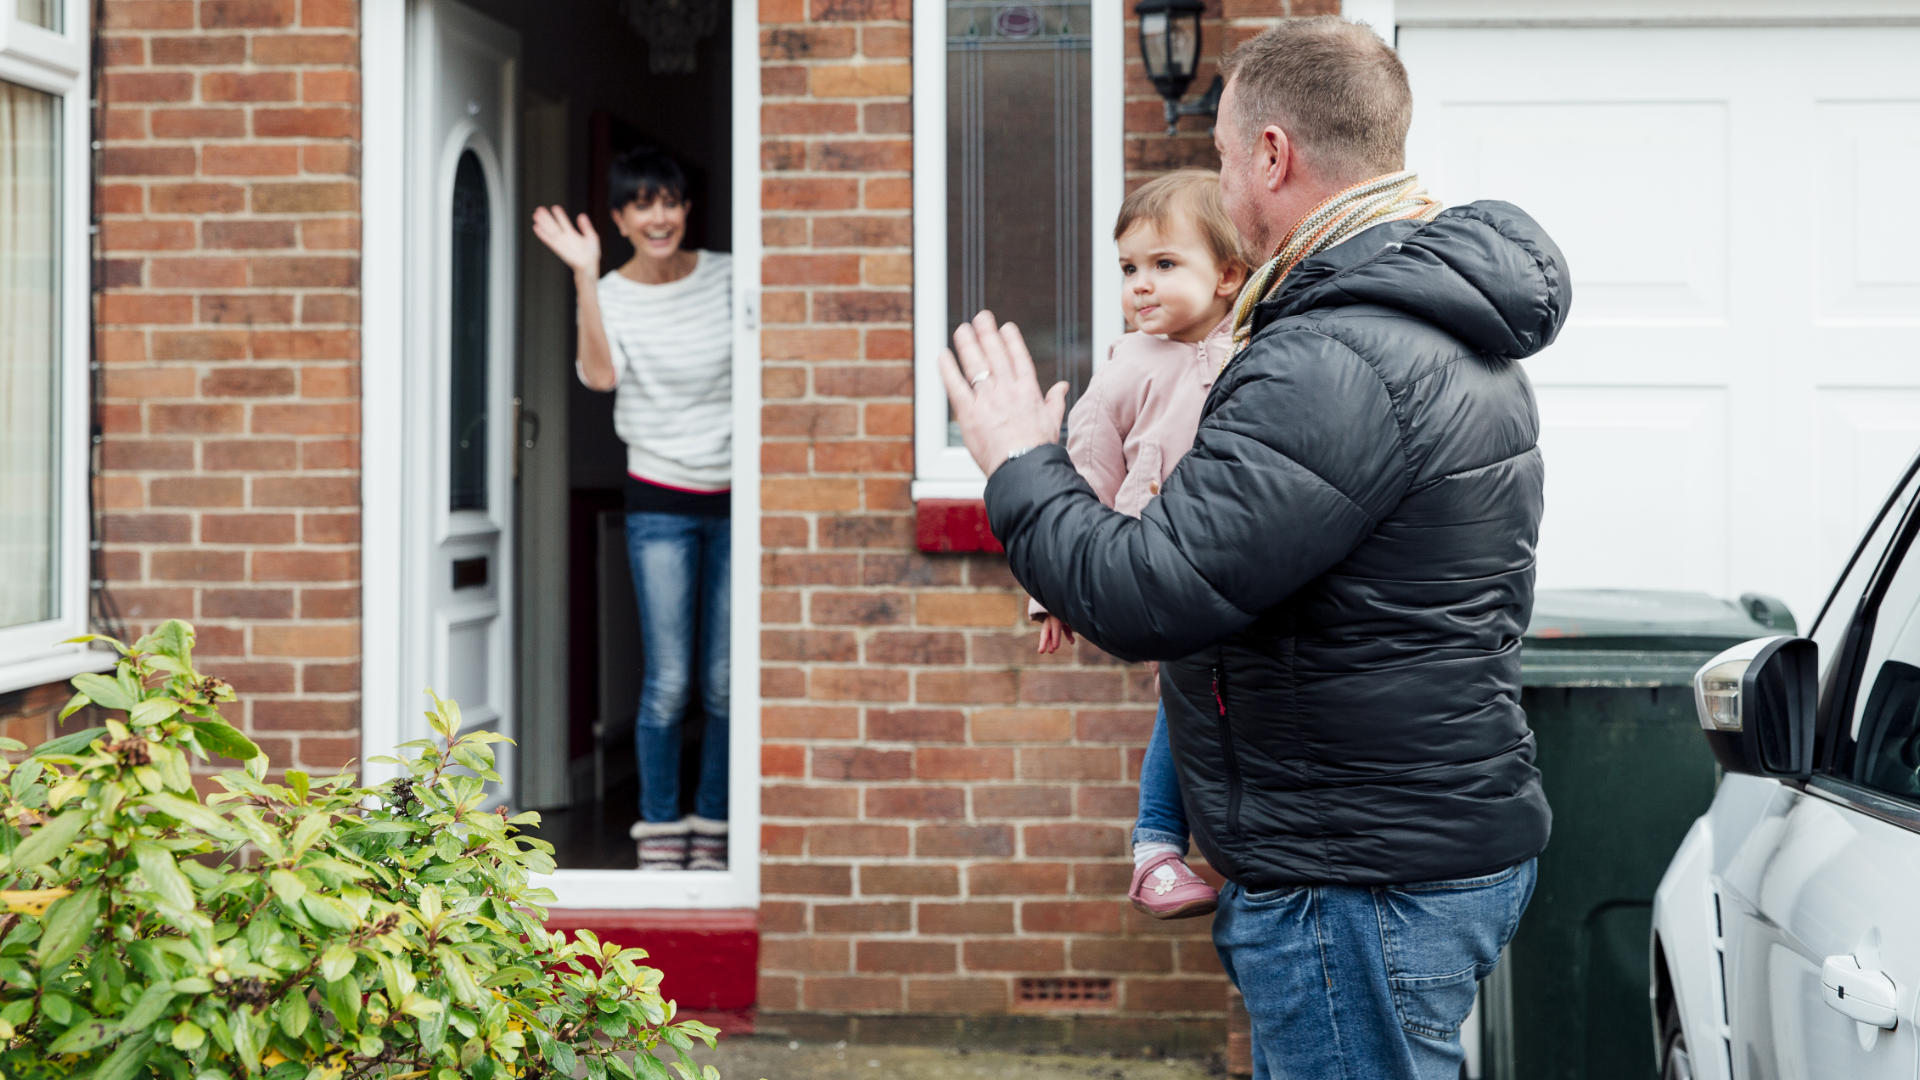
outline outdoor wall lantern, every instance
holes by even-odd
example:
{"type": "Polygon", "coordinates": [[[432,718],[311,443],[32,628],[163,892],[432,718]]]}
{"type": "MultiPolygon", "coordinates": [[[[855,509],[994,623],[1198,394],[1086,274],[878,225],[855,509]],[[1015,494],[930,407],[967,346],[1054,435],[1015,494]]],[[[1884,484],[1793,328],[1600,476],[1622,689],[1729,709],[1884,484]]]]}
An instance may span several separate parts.
{"type": "Polygon", "coordinates": [[[1179,101],[1195,77],[1201,53],[1201,21],[1205,0],[1141,0],[1133,8],[1138,19],[1141,55],[1149,78],[1164,100],[1167,135],[1175,135],[1179,118],[1183,116],[1206,116],[1211,121],[1216,116],[1223,87],[1223,80],[1217,75],[1198,101],[1183,104],[1179,101]]]}

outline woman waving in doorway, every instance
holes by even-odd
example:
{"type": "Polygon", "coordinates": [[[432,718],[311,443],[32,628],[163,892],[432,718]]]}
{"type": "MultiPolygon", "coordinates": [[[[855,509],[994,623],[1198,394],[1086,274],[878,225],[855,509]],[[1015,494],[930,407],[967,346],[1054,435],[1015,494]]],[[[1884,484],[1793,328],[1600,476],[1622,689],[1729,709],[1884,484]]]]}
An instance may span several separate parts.
{"type": "Polygon", "coordinates": [[[589,389],[615,392],[615,429],[627,447],[627,545],[645,652],[645,670],[634,735],[641,785],[640,818],[632,827],[641,870],[724,869],[727,860],[731,420],[731,256],[682,247],[690,207],[684,170],[658,150],[638,149],[615,157],[608,174],[612,222],[636,251],[624,265],[600,277],[601,242],[586,214],[571,223],[561,207],[540,207],[534,212],[533,232],[575,275],[578,323],[577,375],[589,389]],[[682,817],[679,780],[683,721],[696,684],[706,720],[692,814],[682,817]]]}

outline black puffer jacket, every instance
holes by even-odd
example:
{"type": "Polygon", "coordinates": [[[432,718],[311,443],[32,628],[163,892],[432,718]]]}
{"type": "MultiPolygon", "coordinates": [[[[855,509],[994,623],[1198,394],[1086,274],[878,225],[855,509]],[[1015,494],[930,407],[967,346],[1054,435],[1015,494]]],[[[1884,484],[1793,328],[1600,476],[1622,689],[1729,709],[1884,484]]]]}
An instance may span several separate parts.
{"type": "Polygon", "coordinates": [[[1525,860],[1544,849],[1551,823],[1520,701],[1519,641],[1530,617],[1543,479],[1534,393],[1518,362],[1554,340],[1571,298],[1564,257],[1538,224],[1512,205],[1487,201],[1448,209],[1430,223],[1386,223],[1301,264],[1255,315],[1253,340],[1213,387],[1194,446],[1138,521],[1102,507],[1059,447],[1043,447],[995,470],[985,495],[994,533],[1007,547],[1014,576],[1049,609],[1100,647],[1127,659],[1162,659],[1161,691],[1191,827],[1212,865],[1251,891],[1305,882],[1406,883],[1479,875],[1525,860]]]}

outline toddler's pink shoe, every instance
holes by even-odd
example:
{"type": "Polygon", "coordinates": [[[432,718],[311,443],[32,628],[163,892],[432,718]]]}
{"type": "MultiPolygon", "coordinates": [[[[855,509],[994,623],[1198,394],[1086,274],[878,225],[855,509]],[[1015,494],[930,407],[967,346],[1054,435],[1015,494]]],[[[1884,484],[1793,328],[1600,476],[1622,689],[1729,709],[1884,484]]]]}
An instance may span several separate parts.
{"type": "Polygon", "coordinates": [[[1136,869],[1129,891],[1129,899],[1135,908],[1157,919],[1173,919],[1200,916],[1214,911],[1217,905],[1217,891],[1193,871],[1177,853],[1167,853],[1149,861],[1136,869]]]}

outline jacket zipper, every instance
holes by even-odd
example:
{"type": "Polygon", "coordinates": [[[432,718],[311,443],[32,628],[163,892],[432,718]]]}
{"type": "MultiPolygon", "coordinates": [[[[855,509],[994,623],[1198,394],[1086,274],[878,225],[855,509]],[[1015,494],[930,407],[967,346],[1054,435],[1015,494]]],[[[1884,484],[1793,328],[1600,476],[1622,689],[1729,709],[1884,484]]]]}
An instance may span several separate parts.
{"type": "Polygon", "coordinates": [[[1242,794],[1242,782],[1224,695],[1225,691],[1225,680],[1223,664],[1215,664],[1212,670],[1212,690],[1217,709],[1217,725],[1222,746],[1228,783],[1228,798],[1227,821],[1229,831],[1237,835],[1240,829],[1240,809],[1242,794]]]}

